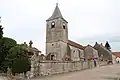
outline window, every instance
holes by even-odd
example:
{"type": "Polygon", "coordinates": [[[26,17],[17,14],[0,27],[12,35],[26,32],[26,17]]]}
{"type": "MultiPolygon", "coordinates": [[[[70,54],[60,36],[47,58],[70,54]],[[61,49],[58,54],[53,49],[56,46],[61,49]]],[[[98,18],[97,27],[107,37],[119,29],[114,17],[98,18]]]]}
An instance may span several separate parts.
{"type": "Polygon", "coordinates": [[[54,60],[54,55],[51,55],[51,60],[54,60]]]}
{"type": "Polygon", "coordinates": [[[55,28],[55,23],[54,20],[51,24],[51,28],[55,28]]]}
{"type": "Polygon", "coordinates": [[[75,50],[72,52],[75,53],[75,50]]]}
{"type": "Polygon", "coordinates": [[[63,23],[63,29],[65,29],[65,23],[63,23]]]}
{"type": "Polygon", "coordinates": [[[79,54],[79,58],[81,58],[81,55],[80,50],[78,50],[79,54]]]}

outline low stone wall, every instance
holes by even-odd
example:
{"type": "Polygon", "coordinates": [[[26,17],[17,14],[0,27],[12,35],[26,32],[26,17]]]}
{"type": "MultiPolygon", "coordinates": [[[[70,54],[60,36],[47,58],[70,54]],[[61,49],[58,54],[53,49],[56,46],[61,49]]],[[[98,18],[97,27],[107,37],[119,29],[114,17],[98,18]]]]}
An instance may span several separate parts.
{"type": "Polygon", "coordinates": [[[99,61],[99,65],[102,66],[108,65],[107,62],[108,61],[99,61]]]}
{"type": "Polygon", "coordinates": [[[69,61],[71,62],[64,61],[66,62],[54,61],[40,61],[37,67],[35,68],[36,67],[33,68],[31,74],[32,72],[32,76],[37,76],[37,75],[41,76],[45,76],[50,75],[63,73],[68,72],[82,70],[90,68],[93,68],[94,66],[93,60],[92,62],[91,60],[88,64],[88,61],[84,62],[86,61],[71,61],[73,62],[69,61]]]}

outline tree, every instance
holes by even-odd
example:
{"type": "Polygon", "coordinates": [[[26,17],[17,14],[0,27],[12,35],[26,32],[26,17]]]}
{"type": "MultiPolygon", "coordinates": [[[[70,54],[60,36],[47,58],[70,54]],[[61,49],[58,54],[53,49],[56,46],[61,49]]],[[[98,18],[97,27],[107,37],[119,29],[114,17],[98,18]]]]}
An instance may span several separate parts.
{"type": "Polygon", "coordinates": [[[3,29],[1,24],[0,27],[0,40],[3,36],[3,29]]]}
{"type": "Polygon", "coordinates": [[[2,37],[0,40],[0,65],[2,63],[7,55],[8,53],[9,55],[9,50],[13,47],[17,45],[17,43],[14,39],[5,37],[2,37]]]}
{"type": "Polygon", "coordinates": [[[108,40],[105,45],[106,49],[110,50],[111,48],[108,42],[108,40]]]}
{"type": "Polygon", "coordinates": [[[27,52],[24,46],[20,45],[18,45],[14,47],[9,50],[9,54],[6,59],[7,63],[5,64],[9,64],[8,65],[11,69],[13,74],[16,73],[23,73],[24,72],[25,73],[30,70],[31,65],[29,59],[28,54],[27,56],[27,52]]]}

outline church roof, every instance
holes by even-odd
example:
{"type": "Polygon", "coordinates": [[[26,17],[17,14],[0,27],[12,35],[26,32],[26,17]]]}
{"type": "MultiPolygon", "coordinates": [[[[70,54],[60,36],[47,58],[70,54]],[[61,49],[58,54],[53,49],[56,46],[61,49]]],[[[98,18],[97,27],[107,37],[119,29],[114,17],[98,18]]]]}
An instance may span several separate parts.
{"type": "Polygon", "coordinates": [[[112,52],[113,56],[114,54],[115,56],[120,58],[120,52],[112,52]]]}
{"type": "Polygon", "coordinates": [[[107,56],[107,54],[112,55],[112,52],[105,48],[103,45],[96,43],[94,46],[94,48],[102,53],[106,54],[107,56]]]}
{"type": "Polygon", "coordinates": [[[93,46],[91,46],[89,43],[86,47],[85,45],[84,48],[88,47],[92,47],[93,48],[93,46]]]}
{"type": "Polygon", "coordinates": [[[81,45],[77,43],[70,40],[68,40],[68,45],[70,45],[80,49],[84,50],[84,47],[81,45]]]}
{"type": "Polygon", "coordinates": [[[57,18],[61,18],[65,21],[67,22],[63,17],[60,10],[58,6],[58,5],[57,3],[54,11],[51,17],[46,20],[47,21],[49,21],[57,18]]]}

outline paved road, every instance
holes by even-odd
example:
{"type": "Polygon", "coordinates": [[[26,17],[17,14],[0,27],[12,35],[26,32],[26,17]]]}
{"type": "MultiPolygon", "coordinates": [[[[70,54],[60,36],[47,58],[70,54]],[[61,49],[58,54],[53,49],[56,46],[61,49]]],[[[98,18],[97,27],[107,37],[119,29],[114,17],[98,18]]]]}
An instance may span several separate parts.
{"type": "Polygon", "coordinates": [[[68,73],[57,75],[52,76],[48,77],[40,78],[32,79],[35,80],[120,80],[120,79],[116,79],[119,78],[120,78],[120,64],[116,64],[114,65],[103,66],[99,68],[88,69],[83,71],[81,71],[68,73]]]}
{"type": "Polygon", "coordinates": [[[7,80],[5,77],[1,76],[0,75],[0,80],[7,80]]]}

